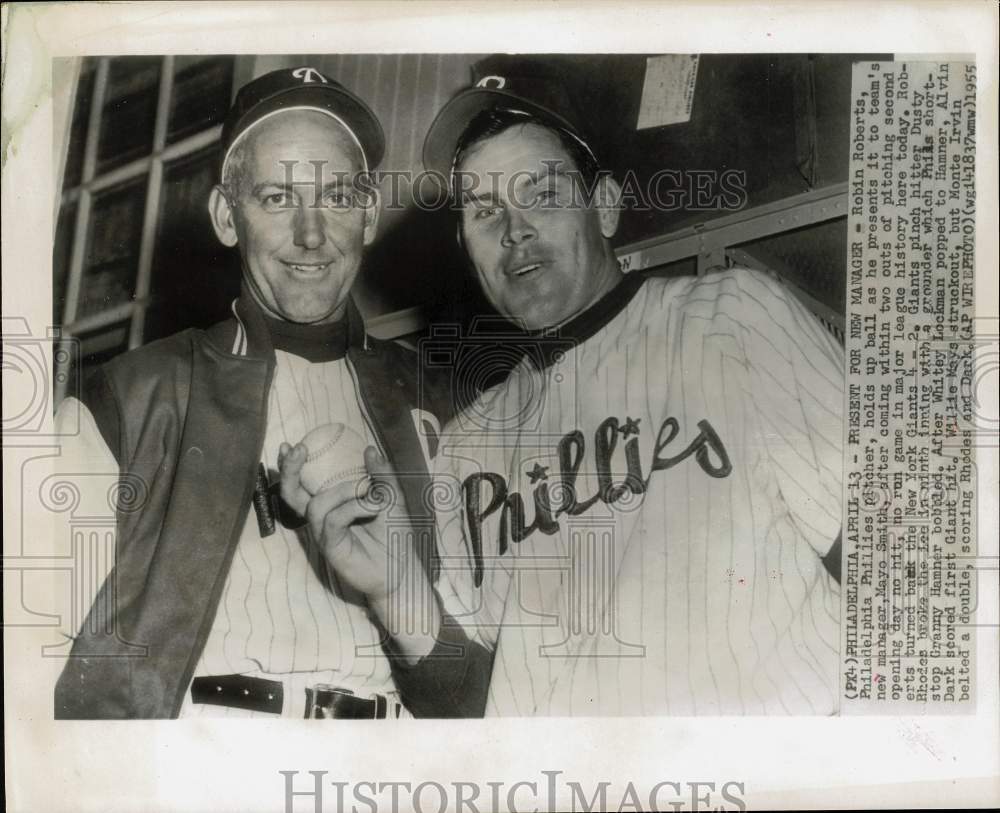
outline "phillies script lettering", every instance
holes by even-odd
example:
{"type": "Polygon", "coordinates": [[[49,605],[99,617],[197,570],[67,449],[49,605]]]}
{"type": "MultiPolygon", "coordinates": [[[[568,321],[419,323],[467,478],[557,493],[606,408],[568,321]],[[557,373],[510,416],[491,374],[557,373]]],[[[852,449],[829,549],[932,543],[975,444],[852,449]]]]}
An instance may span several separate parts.
{"type": "Polygon", "coordinates": [[[646,492],[651,478],[655,472],[671,468],[693,455],[700,468],[711,477],[720,478],[728,476],[732,470],[730,459],[722,442],[709,422],[705,419],[698,422],[699,434],[675,456],[662,455],[679,433],[678,420],[668,417],[659,428],[648,476],[644,475],[640,460],[638,421],[627,418],[623,426],[617,418],[609,417],[598,426],[594,438],[595,469],[598,483],[597,493],[582,501],[577,500],[576,481],[587,448],[582,432],[575,430],[562,437],[557,447],[560,475],[553,490],[561,497],[561,505],[553,510],[545,467],[536,466],[536,472],[528,472],[532,482],[539,481],[533,492],[534,520],[526,525],[524,500],[518,491],[509,491],[506,479],[496,472],[484,472],[471,475],[462,483],[469,531],[469,545],[473,560],[475,585],[480,587],[483,577],[482,529],[484,520],[500,510],[497,550],[501,556],[507,551],[509,542],[519,543],[535,530],[547,535],[558,533],[560,527],[558,519],[561,515],[576,516],[586,512],[597,502],[612,505],[628,494],[640,495],[646,492]],[[618,444],[619,435],[625,437],[624,454],[627,474],[620,484],[612,481],[612,460],[618,444]],[[484,499],[484,485],[490,489],[488,501],[484,499]]]}

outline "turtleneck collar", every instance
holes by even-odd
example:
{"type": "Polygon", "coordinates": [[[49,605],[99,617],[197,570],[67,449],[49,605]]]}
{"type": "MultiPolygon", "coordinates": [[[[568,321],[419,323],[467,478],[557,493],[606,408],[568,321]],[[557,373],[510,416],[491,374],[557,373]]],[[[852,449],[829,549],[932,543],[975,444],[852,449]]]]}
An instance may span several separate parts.
{"type": "Polygon", "coordinates": [[[354,346],[368,350],[368,340],[362,319],[353,301],[348,297],[343,317],[335,322],[323,324],[298,324],[279,319],[266,313],[253,296],[244,279],[239,299],[233,302],[232,309],[237,320],[235,337],[224,340],[233,355],[266,358],[276,349],[294,354],[312,362],[330,361],[344,358],[349,347],[354,346]]]}
{"type": "Polygon", "coordinates": [[[341,359],[346,355],[348,340],[347,315],[334,322],[319,324],[301,324],[277,319],[264,313],[264,319],[274,348],[299,356],[311,362],[323,362],[341,359]]]}

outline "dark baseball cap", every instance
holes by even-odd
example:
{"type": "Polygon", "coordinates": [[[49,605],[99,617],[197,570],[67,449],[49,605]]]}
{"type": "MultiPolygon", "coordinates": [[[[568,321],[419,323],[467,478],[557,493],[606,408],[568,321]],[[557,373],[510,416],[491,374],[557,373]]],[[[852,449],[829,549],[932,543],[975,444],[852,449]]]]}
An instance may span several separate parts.
{"type": "Polygon", "coordinates": [[[467,127],[478,114],[486,110],[507,110],[531,115],[546,124],[568,132],[593,156],[581,115],[557,66],[541,60],[509,55],[496,55],[473,65],[473,86],[460,91],[441,109],[428,131],[423,148],[423,164],[428,171],[441,173],[444,178],[450,178],[457,147],[467,127]]]}
{"type": "Polygon", "coordinates": [[[327,114],[339,121],[354,138],[363,154],[367,170],[373,170],[383,158],[385,147],[384,134],[379,120],[365,103],[339,83],[312,67],[302,66],[272,71],[249,82],[239,90],[223,124],[221,139],[223,151],[223,167],[234,145],[250,128],[264,119],[279,112],[300,109],[313,109],[327,114]]]}

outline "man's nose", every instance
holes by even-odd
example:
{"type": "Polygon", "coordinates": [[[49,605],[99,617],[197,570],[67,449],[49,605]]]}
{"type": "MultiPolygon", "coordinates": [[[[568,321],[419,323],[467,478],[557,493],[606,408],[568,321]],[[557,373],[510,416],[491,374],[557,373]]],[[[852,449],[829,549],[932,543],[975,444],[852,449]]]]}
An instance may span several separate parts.
{"type": "Polygon", "coordinates": [[[294,218],[294,244],[311,251],[320,247],[326,242],[322,209],[304,202],[299,205],[294,218]]]}
{"type": "Polygon", "coordinates": [[[503,245],[508,246],[516,245],[524,241],[533,239],[537,236],[537,232],[522,210],[514,204],[506,208],[506,226],[502,239],[503,245]]]}

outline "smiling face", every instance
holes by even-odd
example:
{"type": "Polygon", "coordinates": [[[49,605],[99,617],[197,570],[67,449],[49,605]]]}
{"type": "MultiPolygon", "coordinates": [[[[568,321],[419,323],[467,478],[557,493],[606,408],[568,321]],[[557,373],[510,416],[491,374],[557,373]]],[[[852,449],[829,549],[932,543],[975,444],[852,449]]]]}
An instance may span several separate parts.
{"type": "Polygon", "coordinates": [[[360,150],[339,122],[316,111],[296,110],[274,116],[250,129],[237,159],[240,164],[228,189],[213,189],[210,209],[217,234],[224,245],[239,245],[246,280],[253,297],[270,315],[290,322],[319,323],[338,320],[345,310],[347,297],[361,266],[363,247],[374,239],[378,206],[374,194],[365,207],[355,194],[354,177],[364,169],[360,150]]]}
{"type": "Polygon", "coordinates": [[[621,280],[621,272],[608,240],[617,229],[618,211],[608,202],[617,188],[611,178],[604,178],[595,192],[596,202],[589,202],[581,190],[581,181],[573,162],[556,133],[534,123],[515,125],[466,149],[457,168],[464,188],[477,184],[462,205],[461,227],[464,244],[486,295],[500,314],[519,320],[529,329],[558,326],[577,315],[610,291],[621,280]]]}

